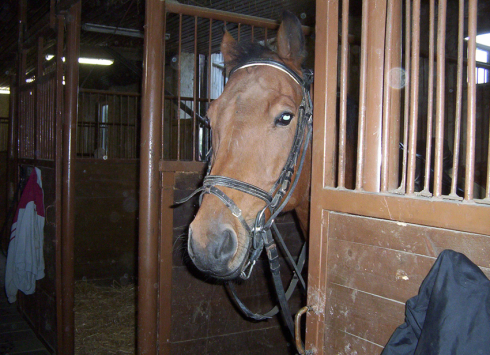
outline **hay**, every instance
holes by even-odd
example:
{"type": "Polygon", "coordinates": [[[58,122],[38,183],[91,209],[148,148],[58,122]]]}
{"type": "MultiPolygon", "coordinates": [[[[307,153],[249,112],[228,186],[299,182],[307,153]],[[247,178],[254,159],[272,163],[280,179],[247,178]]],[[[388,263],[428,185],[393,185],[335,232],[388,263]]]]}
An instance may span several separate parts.
{"type": "Polygon", "coordinates": [[[79,355],[92,354],[110,355],[135,354],[135,317],[136,289],[134,285],[123,286],[115,283],[111,286],[98,286],[93,283],[85,281],[78,281],[75,285],[75,354],[79,355]]]}

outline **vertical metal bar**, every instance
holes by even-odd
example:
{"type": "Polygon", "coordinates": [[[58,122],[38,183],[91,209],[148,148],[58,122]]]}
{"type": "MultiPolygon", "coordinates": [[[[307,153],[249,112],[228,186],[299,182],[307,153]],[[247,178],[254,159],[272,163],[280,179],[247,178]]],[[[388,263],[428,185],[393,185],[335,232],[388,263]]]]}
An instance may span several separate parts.
{"type": "MultiPolygon", "coordinates": [[[[489,138],[487,150],[488,150],[487,158],[486,181],[486,192],[484,198],[484,199],[489,200],[490,200],[490,140],[489,138]]],[[[488,136],[490,139],[490,113],[488,119],[489,125],[488,136]]]]}
{"type": "Polygon", "coordinates": [[[198,86],[199,72],[198,74],[199,68],[199,56],[197,50],[197,26],[198,20],[197,16],[195,16],[194,39],[194,82],[193,93],[194,91],[193,100],[193,106],[192,129],[192,153],[191,160],[196,161],[195,157],[195,153],[197,148],[196,143],[196,116],[197,106],[198,86]]]}
{"type": "Polygon", "coordinates": [[[466,152],[465,188],[465,200],[473,200],[475,160],[475,141],[476,119],[476,62],[475,64],[476,48],[477,10],[477,0],[469,0],[468,7],[468,64],[467,73],[468,81],[467,118],[466,152]]]}
{"type": "Polygon", "coordinates": [[[181,59],[182,51],[181,53],[182,47],[182,14],[179,14],[179,26],[178,49],[178,59],[177,82],[177,103],[176,108],[177,116],[177,159],[179,162],[180,158],[181,142],[181,121],[180,117],[181,113],[180,107],[181,103],[181,59]]]}
{"type": "Polygon", "coordinates": [[[369,24],[368,29],[368,51],[367,56],[368,63],[366,75],[366,79],[370,86],[369,90],[366,91],[366,131],[365,148],[370,154],[364,155],[364,179],[363,186],[364,190],[372,192],[379,192],[380,188],[381,172],[381,151],[383,88],[384,52],[386,17],[386,0],[372,0],[368,9],[369,24]]]}
{"type": "Polygon", "coordinates": [[[409,133],[409,144],[408,151],[407,194],[414,194],[414,183],[416,164],[417,127],[418,123],[418,103],[419,81],[419,70],[420,48],[420,0],[413,0],[412,27],[412,47],[411,68],[412,76],[410,90],[410,110],[409,133]]]}
{"type": "Polygon", "coordinates": [[[62,142],[63,134],[63,124],[62,120],[63,114],[63,64],[62,60],[64,40],[64,16],[60,15],[56,17],[58,22],[57,31],[56,56],[56,101],[55,106],[56,108],[55,139],[55,207],[56,211],[55,218],[56,227],[55,234],[56,241],[55,246],[56,280],[55,278],[56,289],[55,293],[56,297],[57,345],[57,349],[64,349],[63,341],[64,335],[63,313],[64,311],[63,303],[62,280],[62,237],[62,188],[63,184],[62,175],[62,165],[63,161],[62,152],[63,146],[62,142]]]}
{"type": "Polygon", "coordinates": [[[251,29],[251,42],[255,41],[254,40],[254,27],[252,24],[251,29]]]}
{"type": "Polygon", "coordinates": [[[459,0],[458,27],[458,46],[457,69],[457,78],[455,120],[453,154],[453,156],[451,190],[450,194],[451,198],[460,198],[457,194],[457,185],[459,173],[460,139],[461,125],[462,103],[463,68],[463,58],[464,36],[464,0],[459,0]]]}
{"type": "MultiPolygon", "coordinates": [[[[165,172],[161,174],[161,184],[162,188],[161,199],[161,207],[159,216],[161,229],[160,234],[159,257],[159,272],[158,323],[159,355],[170,355],[171,351],[170,345],[171,329],[172,291],[172,263],[173,223],[173,212],[171,206],[174,200],[173,196],[174,176],[174,172],[165,172]]],[[[163,131],[165,100],[165,80],[162,80],[163,85],[161,94],[162,108],[162,113],[160,123],[163,131]]],[[[163,19],[163,34],[166,34],[167,23],[166,12],[164,12],[163,19]]],[[[161,143],[160,157],[164,157],[164,137],[161,143]]],[[[166,53],[166,41],[163,39],[162,53],[166,53]]],[[[165,78],[165,66],[162,64],[162,78],[165,78]]],[[[165,55],[162,60],[165,61],[165,55]]]]}
{"type": "MultiPolygon", "coordinates": [[[[241,23],[238,23],[238,33],[237,37],[238,35],[237,41],[240,41],[241,31],[241,23]]],[[[225,22],[225,29],[226,27],[226,20],[225,22]]]]}
{"type": "Polygon", "coordinates": [[[390,136],[391,129],[390,120],[390,110],[389,110],[391,98],[390,81],[391,80],[390,76],[392,53],[393,19],[393,14],[394,0],[388,0],[387,9],[385,52],[384,65],[383,99],[382,128],[381,177],[381,185],[380,190],[385,193],[388,189],[389,163],[389,150],[390,146],[389,142],[392,138],[390,136]]]}
{"type": "Polygon", "coordinates": [[[391,93],[388,103],[389,119],[390,124],[388,146],[388,174],[387,189],[393,191],[397,189],[399,185],[400,146],[401,91],[406,82],[402,74],[402,47],[403,43],[402,30],[403,18],[402,14],[403,10],[403,4],[401,0],[394,0],[392,6],[391,36],[390,53],[390,84],[389,89],[391,93]]]}
{"type": "Polygon", "coordinates": [[[78,62],[80,42],[81,1],[77,1],[69,10],[69,18],[67,26],[66,63],[66,75],[65,114],[63,128],[63,183],[62,204],[63,208],[62,223],[62,265],[63,303],[63,348],[60,352],[64,354],[74,354],[74,234],[75,202],[75,171],[74,167],[76,155],[76,134],[78,87],[78,62]]]}
{"type": "Polygon", "coordinates": [[[428,92],[427,121],[426,145],[425,160],[424,181],[422,194],[430,197],[430,186],[429,188],[430,181],[431,165],[432,159],[431,157],[432,151],[433,109],[434,76],[434,25],[435,9],[434,0],[430,0],[429,11],[429,55],[428,62],[429,66],[428,79],[428,92]]]}
{"type": "Polygon", "coordinates": [[[161,141],[162,90],[163,44],[165,36],[162,19],[165,19],[165,2],[158,0],[148,0],[146,4],[144,50],[144,67],[141,104],[142,110],[140,163],[140,196],[139,211],[138,274],[137,353],[152,355],[157,353],[157,308],[158,290],[156,286],[158,282],[158,248],[159,226],[160,176],[158,163],[161,141]]]}
{"type": "Polygon", "coordinates": [[[401,181],[399,189],[399,192],[405,192],[407,185],[407,174],[408,142],[408,131],[410,100],[410,87],[411,77],[410,68],[411,48],[410,44],[411,40],[411,10],[410,1],[405,1],[405,11],[406,15],[405,28],[405,79],[404,110],[403,117],[404,125],[403,129],[402,172],[401,181]]]}
{"type": "Polygon", "coordinates": [[[133,158],[132,152],[132,148],[130,142],[131,142],[130,135],[130,100],[131,96],[126,96],[126,119],[125,140],[125,157],[126,159],[133,158]]]}
{"type": "Polygon", "coordinates": [[[212,27],[213,21],[211,18],[209,21],[209,32],[208,51],[208,55],[207,76],[207,96],[208,106],[211,101],[211,91],[210,93],[211,85],[211,76],[212,56],[212,46],[211,48],[212,40],[212,27]]]}
{"type": "Polygon", "coordinates": [[[342,5],[341,54],[340,81],[340,113],[339,130],[338,175],[338,181],[337,186],[340,188],[345,188],[346,146],[346,124],[347,92],[348,70],[348,35],[349,13],[349,0],[343,0],[342,5]]]}
{"type": "Polygon", "coordinates": [[[35,108],[33,114],[33,128],[32,137],[33,141],[34,165],[38,164],[37,163],[38,157],[42,149],[43,132],[42,121],[44,118],[44,109],[42,106],[42,86],[43,86],[41,78],[42,74],[42,63],[43,41],[44,43],[43,37],[38,37],[37,45],[36,68],[35,74],[36,78],[35,83],[33,88],[34,92],[34,102],[35,108]]]}
{"type": "Polygon", "coordinates": [[[444,112],[445,90],[445,68],[446,26],[446,0],[439,0],[438,17],[438,35],[437,58],[436,104],[436,119],[435,136],[434,179],[434,188],[433,195],[438,198],[442,192],[443,158],[444,128],[444,112]]]}
{"type": "Polygon", "coordinates": [[[358,130],[357,158],[356,173],[356,190],[362,190],[364,185],[364,152],[365,138],[366,116],[366,99],[367,81],[366,83],[367,71],[368,25],[368,18],[369,0],[362,1],[362,18],[361,41],[361,52],[360,75],[359,117],[358,130]]]}
{"type": "Polygon", "coordinates": [[[122,119],[123,97],[125,96],[121,95],[119,97],[118,95],[119,101],[119,123],[120,127],[119,132],[119,142],[120,158],[126,159],[127,158],[125,152],[125,141],[123,138],[124,129],[122,119]]]}

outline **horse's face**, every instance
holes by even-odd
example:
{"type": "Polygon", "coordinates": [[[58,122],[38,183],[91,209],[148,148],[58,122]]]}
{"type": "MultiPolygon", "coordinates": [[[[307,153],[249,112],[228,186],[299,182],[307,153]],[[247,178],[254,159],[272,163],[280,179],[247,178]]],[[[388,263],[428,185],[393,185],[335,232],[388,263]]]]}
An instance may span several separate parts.
{"type": "MultiPolygon", "coordinates": [[[[212,129],[212,141],[213,151],[211,175],[225,176],[255,185],[266,191],[270,190],[278,178],[290,152],[296,130],[299,106],[302,100],[302,88],[287,74],[276,68],[264,66],[254,66],[237,70],[230,78],[221,96],[210,105],[208,116],[212,129]]],[[[251,243],[251,239],[244,227],[218,197],[208,194],[203,197],[201,206],[190,227],[188,249],[190,257],[200,270],[212,276],[223,279],[233,279],[239,275],[247,259],[251,243]]],[[[265,201],[237,190],[218,186],[239,207],[246,222],[252,227],[258,212],[264,208],[265,201]]],[[[291,48],[294,44],[281,38],[289,28],[283,23],[278,33],[278,56],[272,57],[298,72],[302,59],[297,54],[302,52],[302,48],[291,48]],[[280,46],[289,46],[287,50],[280,46]]],[[[221,47],[226,63],[233,63],[235,53],[233,39],[226,33],[221,47]]],[[[293,195],[291,204],[295,203],[293,195]]]]}

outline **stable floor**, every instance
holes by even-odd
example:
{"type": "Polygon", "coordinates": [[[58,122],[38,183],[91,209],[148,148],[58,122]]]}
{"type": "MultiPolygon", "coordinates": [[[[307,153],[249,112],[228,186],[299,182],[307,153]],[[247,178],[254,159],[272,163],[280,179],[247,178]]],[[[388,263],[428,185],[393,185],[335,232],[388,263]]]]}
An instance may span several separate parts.
{"type": "Polygon", "coordinates": [[[6,258],[0,251],[0,355],[26,354],[33,355],[49,355],[50,353],[43,344],[36,336],[25,319],[18,312],[16,303],[10,304],[7,299],[4,289],[5,277],[5,268],[6,258]]]}

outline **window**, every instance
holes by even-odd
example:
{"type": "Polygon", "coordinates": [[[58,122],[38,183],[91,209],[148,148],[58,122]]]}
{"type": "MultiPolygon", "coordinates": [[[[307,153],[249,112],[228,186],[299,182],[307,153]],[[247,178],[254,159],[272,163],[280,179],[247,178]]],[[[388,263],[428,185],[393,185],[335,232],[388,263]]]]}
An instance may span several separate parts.
{"type": "MultiPolygon", "coordinates": [[[[478,63],[477,62],[476,75],[476,82],[477,84],[481,84],[488,83],[489,81],[489,70],[487,69],[478,67],[478,63]]],[[[487,64],[489,63],[489,52],[485,50],[478,48],[476,50],[476,61],[479,62],[487,64]]]]}

